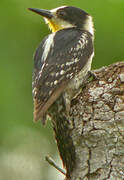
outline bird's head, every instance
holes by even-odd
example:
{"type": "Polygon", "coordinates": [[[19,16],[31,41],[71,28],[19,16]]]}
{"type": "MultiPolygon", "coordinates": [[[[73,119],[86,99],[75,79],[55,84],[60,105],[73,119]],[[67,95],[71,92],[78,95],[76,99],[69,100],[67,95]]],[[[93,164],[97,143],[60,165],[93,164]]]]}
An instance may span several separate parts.
{"type": "Polygon", "coordinates": [[[70,6],[62,6],[51,10],[47,10],[34,8],[30,8],[28,9],[44,17],[45,20],[49,27],[52,31],[53,32],[55,32],[62,29],[74,27],[85,30],[91,33],[92,34],[94,33],[93,26],[92,18],[88,13],[84,11],[79,8],[74,7],[70,6]]]}

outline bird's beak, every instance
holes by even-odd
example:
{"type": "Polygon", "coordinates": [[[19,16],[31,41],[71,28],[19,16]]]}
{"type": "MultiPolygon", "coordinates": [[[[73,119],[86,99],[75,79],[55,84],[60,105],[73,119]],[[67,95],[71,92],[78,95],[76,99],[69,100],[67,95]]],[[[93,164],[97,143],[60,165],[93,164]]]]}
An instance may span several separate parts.
{"type": "Polygon", "coordinates": [[[51,19],[53,17],[52,13],[48,10],[41,9],[33,8],[28,8],[29,10],[34,12],[46,18],[51,19]]]}

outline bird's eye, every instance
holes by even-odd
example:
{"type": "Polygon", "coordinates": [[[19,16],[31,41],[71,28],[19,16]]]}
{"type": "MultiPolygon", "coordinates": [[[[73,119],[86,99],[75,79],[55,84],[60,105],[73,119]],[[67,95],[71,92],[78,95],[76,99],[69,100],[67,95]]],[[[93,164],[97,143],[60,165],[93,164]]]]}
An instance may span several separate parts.
{"type": "Polygon", "coordinates": [[[66,16],[66,12],[62,10],[60,11],[58,11],[58,15],[62,17],[65,16],[66,16]]]}

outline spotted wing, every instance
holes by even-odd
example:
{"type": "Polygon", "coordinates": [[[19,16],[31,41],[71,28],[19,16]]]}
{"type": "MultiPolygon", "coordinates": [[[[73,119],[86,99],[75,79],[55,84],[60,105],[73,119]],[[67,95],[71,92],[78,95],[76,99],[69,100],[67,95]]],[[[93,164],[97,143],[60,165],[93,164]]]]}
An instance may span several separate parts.
{"type": "Polygon", "coordinates": [[[72,79],[84,66],[91,55],[93,51],[92,35],[86,31],[82,31],[74,28],[69,28],[71,29],[67,29],[61,30],[46,37],[41,43],[36,52],[34,59],[34,68],[33,81],[32,85],[33,85],[34,108],[34,120],[42,119],[43,123],[44,123],[45,119],[44,118],[46,113],[48,109],[63,91],[67,85],[67,84],[71,78],[72,79]]]}

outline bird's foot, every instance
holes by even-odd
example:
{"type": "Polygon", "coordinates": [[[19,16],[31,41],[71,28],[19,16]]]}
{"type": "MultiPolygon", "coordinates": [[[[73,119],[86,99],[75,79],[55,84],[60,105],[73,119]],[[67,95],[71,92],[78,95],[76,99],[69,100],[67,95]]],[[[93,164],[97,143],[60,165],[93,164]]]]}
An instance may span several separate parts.
{"type": "Polygon", "coordinates": [[[88,71],[88,76],[90,77],[88,78],[93,77],[94,80],[98,80],[98,78],[95,73],[96,72],[90,71],[88,71]]]}

